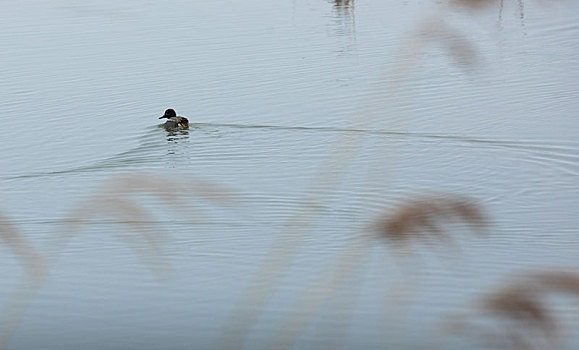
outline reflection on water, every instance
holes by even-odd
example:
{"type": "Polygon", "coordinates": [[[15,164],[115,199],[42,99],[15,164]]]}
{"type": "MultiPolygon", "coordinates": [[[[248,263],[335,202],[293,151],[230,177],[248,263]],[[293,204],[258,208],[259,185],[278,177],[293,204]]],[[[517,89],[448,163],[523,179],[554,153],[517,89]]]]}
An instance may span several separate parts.
{"type": "Polygon", "coordinates": [[[177,130],[175,131],[167,131],[167,141],[171,143],[185,142],[189,137],[189,130],[177,130]]]}
{"type": "MultiPolygon", "coordinates": [[[[498,4],[498,18],[497,25],[498,23],[498,28],[500,31],[504,30],[503,25],[504,20],[503,19],[504,14],[503,14],[505,6],[504,1],[505,0],[500,0],[498,4]]],[[[525,11],[524,0],[516,0],[517,2],[518,17],[519,17],[521,27],[525,27],[525,11]]]]}
{"type": "MultiPolygon", "coordinates": [[[[184,152],[182,148],[184,144],[188,143],[189,139],[189,130],[170,130],[166,131],[167,135],[167,140],[169,147],[167,150],[167,155],[173,155],[171,156],[179,155],[186,159],[190,157],[184,152]]],[[[171,166],[174,167],[175,165],[171,166]]]]}
{"type": "Polygon", "coordinates": [[[355,17],[354,0],[335,0],[333,8],[333,21],[332,25],[333,31],[337,37],[343,38],[343,46],[340,51],[343,53],[351,53],[355,50],[356,40],[356,28],[355,17]]]}
{"type": "Polygon", "coordinates": [[[354,0],[335,0],[334,3],[334,8],[337,14],[342,17],[352,18],[354,15],[354,0]]]}

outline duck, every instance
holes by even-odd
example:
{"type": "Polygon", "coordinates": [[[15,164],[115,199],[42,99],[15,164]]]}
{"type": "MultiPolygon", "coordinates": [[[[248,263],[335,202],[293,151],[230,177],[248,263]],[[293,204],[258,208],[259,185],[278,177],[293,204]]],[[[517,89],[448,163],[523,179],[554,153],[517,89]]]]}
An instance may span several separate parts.
{"type": "Polygon", "coordinates": [[[177,116],[177,115],[174,109],[167,109],[164,113],[164,115],[158,118],[161,119],[165,118],[169,119],[164,123],[164,128],[167,129],[184,129],[188,128],[189,124],[189,122],[187,118],[181,116],[177,116]]]}

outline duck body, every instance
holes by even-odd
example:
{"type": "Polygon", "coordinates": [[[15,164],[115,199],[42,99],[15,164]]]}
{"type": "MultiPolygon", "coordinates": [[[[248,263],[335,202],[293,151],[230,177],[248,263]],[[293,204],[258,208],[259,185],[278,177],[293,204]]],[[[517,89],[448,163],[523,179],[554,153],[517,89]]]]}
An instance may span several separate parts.
{"type": "Polygon", "coordinates": [[[177,116],[176,112],[172,109],[167,109],[164,114],[163,116],[159,117],[159,119],[164,119],[164,118],[168,119],[164,124],[164,128],[167,129],[184,129],[188,128],[189,124],[189,122],[187,118],[181,116],[177,116]]]}

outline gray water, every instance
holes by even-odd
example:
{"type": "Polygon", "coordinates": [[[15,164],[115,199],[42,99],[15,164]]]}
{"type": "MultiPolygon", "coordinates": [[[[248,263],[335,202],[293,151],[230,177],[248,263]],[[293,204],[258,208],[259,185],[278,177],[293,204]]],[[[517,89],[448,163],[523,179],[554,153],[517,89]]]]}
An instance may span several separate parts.
{"type": "MultiPolygon", "coordinates": [[[[0,148],[1,269],[0,304],[1,346],[7,349],[254,349],[279,348],[309,349],[458,348],[475,348],[479,344],[441,331],[455,312],[474,312],[473,300],[517,276],[538,271],[579,269],[579,140],[579,59],[579,5],[573,1],[498,1],[477,9],[433,1],[226,1],[47,1],[24,1],[0,3],[0,116],[3,127],[0,148]],[[401,259],[388,243],[373,236],[373,222],[391,213],[405,199],[434,192],[471,197],[487,214],[490,226],[482,238],[456,223],[447,229],[457,246],[411,245],[401,259]],[[191,120],[189,131],[165,132],[158,118],[169,107],[191,120]],[[346,273],[336,286],[326,279],[338,270],[346,273]],[[32,253],[19,256],[12,246],[32,253]]],[[[561,332],[560,349],[574,349],[579,343],[579,303],[574,298],[553,301],[561,332]]]]}

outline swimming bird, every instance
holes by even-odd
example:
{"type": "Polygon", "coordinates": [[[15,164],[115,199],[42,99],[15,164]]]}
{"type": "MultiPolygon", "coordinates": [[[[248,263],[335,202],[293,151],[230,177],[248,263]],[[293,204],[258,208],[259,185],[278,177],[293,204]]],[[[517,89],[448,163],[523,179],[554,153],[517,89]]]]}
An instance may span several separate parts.
{"type": "Polygon", "coordinates": [[[164,124],[164,128],[167,129],[184,129],[188,128],[189,122],[187,118],[181,116],[177,116],[175,110],[171,109],[167,109],[164,114],[163,116],[159,117],[159,119],[167,118],[168,119],[164,124]]]}

